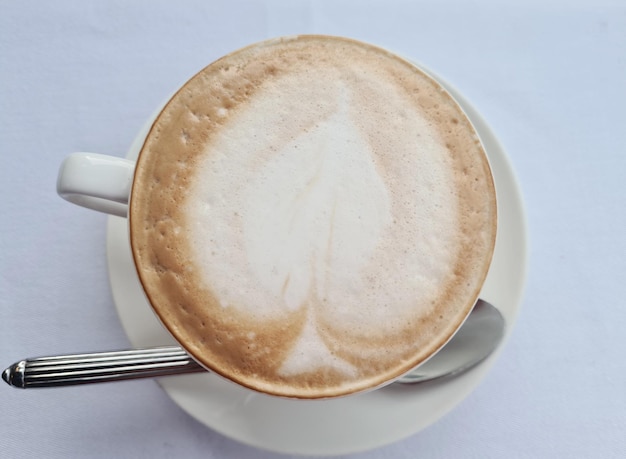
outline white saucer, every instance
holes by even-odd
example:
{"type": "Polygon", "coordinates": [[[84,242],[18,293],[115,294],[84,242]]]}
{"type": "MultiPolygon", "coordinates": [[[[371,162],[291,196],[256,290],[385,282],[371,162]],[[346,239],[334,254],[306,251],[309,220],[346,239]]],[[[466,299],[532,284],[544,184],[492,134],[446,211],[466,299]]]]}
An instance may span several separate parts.
{"type": "MultiPolygon", "coordinates": [[[[391,443],[416,433],[435,422],[462,401],[481,382],[501,350],[502,345],[489,359],[471,371],[449,381],[413,386],[391,385],[375,391],[338,399],[318,401],[298,401],[267,396],[249,391],[209,373],[163,378],[158,382],[170,397],[185,411],[207,426],[229,437],[252,446],[283,453],[319,455],[334,455],[358,452],[391,443]]],[[[527,266],[527,232],[521,196],[514,174],[503,149],[486,123],[467,101],[453,88],[442,82],[464,108],[480,135],[489,157],[495,179],[498,198],[499,226],[493,262],[481,297],[498,307],[506,319],[508,326],[504,342],[510,333],[520,307],[527,266]]],[[[137,347],[153,346],[174,343],[153,314],[143,295],[133,264],[128,241],[126,220],[118,217],[109,217],[107,232],[107,249],[110,280],[114,299],[122,324],[132,344],[137,347]]],[[[131,148],[128,157],[135,159],[148,130],[149,122],[131,148]]]]}

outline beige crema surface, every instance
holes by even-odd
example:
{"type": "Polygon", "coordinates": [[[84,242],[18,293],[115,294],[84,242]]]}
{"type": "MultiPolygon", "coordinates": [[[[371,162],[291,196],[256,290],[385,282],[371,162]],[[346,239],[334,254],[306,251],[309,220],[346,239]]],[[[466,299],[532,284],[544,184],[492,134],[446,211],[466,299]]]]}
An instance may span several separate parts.
{"type": "Polygon", "coordinates": [[[469,313],[487,273],[495,242],[496,208],[494,185],[483,149],[467,118],[444,90],[412,65],[377,48],[349,40],[327,37],[304,36],[270,41],[235,52],[203,69],[175,95],[155,122],[139,157],[131,199],[131,244],[141,281],[159,318],[194,357],[210,369],[248,387],[276,395],[313,398],[341,395],[374,387],[411,369],[443,344],[469,313]]]}

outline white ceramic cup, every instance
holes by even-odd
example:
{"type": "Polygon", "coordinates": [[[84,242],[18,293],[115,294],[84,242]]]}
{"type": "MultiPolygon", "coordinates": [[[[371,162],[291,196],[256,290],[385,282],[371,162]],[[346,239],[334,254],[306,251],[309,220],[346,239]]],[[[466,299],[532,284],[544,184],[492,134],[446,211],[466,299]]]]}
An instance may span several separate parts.
{"type": "MultiPolygon", "coordinates": [[[[127,159],[99,154],[82,152],[72,154],[65,159],[60,168],[57,183],[57,191],[60,196],[75,204],[98,211],[121,217],[127,217],[128,209],[135,171],[135,162],[127,159]]],[[[396,379],[403,375],[397,375],[396,379]]],[[[387,383],[394,381],[390,379],[387,383]]],[[[186,343],[181,343],[184,347],[186,343]]]]}

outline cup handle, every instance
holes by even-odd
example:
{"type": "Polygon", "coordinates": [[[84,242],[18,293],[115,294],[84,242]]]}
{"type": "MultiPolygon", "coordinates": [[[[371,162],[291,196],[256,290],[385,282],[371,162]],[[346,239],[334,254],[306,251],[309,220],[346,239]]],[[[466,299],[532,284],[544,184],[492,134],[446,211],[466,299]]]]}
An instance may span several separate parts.
{"type": "Polygon", "coordinates": [[[122,158],[92,153],[75,153],[68,156],[63,162],[60,168],[57,181],[57,192],[60,196],[68,201],[81,206],[120,217],[127,217],[128,204],[135,166],[134,162],[122,158]]]}

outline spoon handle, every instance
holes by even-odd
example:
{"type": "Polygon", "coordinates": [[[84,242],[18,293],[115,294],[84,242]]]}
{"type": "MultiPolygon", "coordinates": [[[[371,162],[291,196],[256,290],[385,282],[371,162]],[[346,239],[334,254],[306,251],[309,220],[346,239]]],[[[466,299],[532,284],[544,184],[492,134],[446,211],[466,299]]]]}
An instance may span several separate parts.
{"type": "MultiPolygon", "coordinates": [[[[36,358],[19,361],[4,370],[2,377],[8,384],[20,388],[33,388],[75,385],[99,382],[115,381],[202,372],[206,370],[192,359],[183,349],[177,346],[166,346],[153,348],[36,358]]],[[[492,353],[501,341],[504,334],[505,324],[504,318],[495,307],[483,300],[479,299],[466,321],[453,338],[432,358],[413,371],[398,379],[397,383],[412,384],[457,375],[477,365],[492,353]]]]}
{"type": "Polygon", "coordinates": [[[10,385],[20,388],[34,388],[63,386],[164,376],[207,371],[192,359],[183,349],[177,346],[168,346],[143,349],[68,355],[27,359],[17,362],[4,370],[2,377],[10,385]]]}

